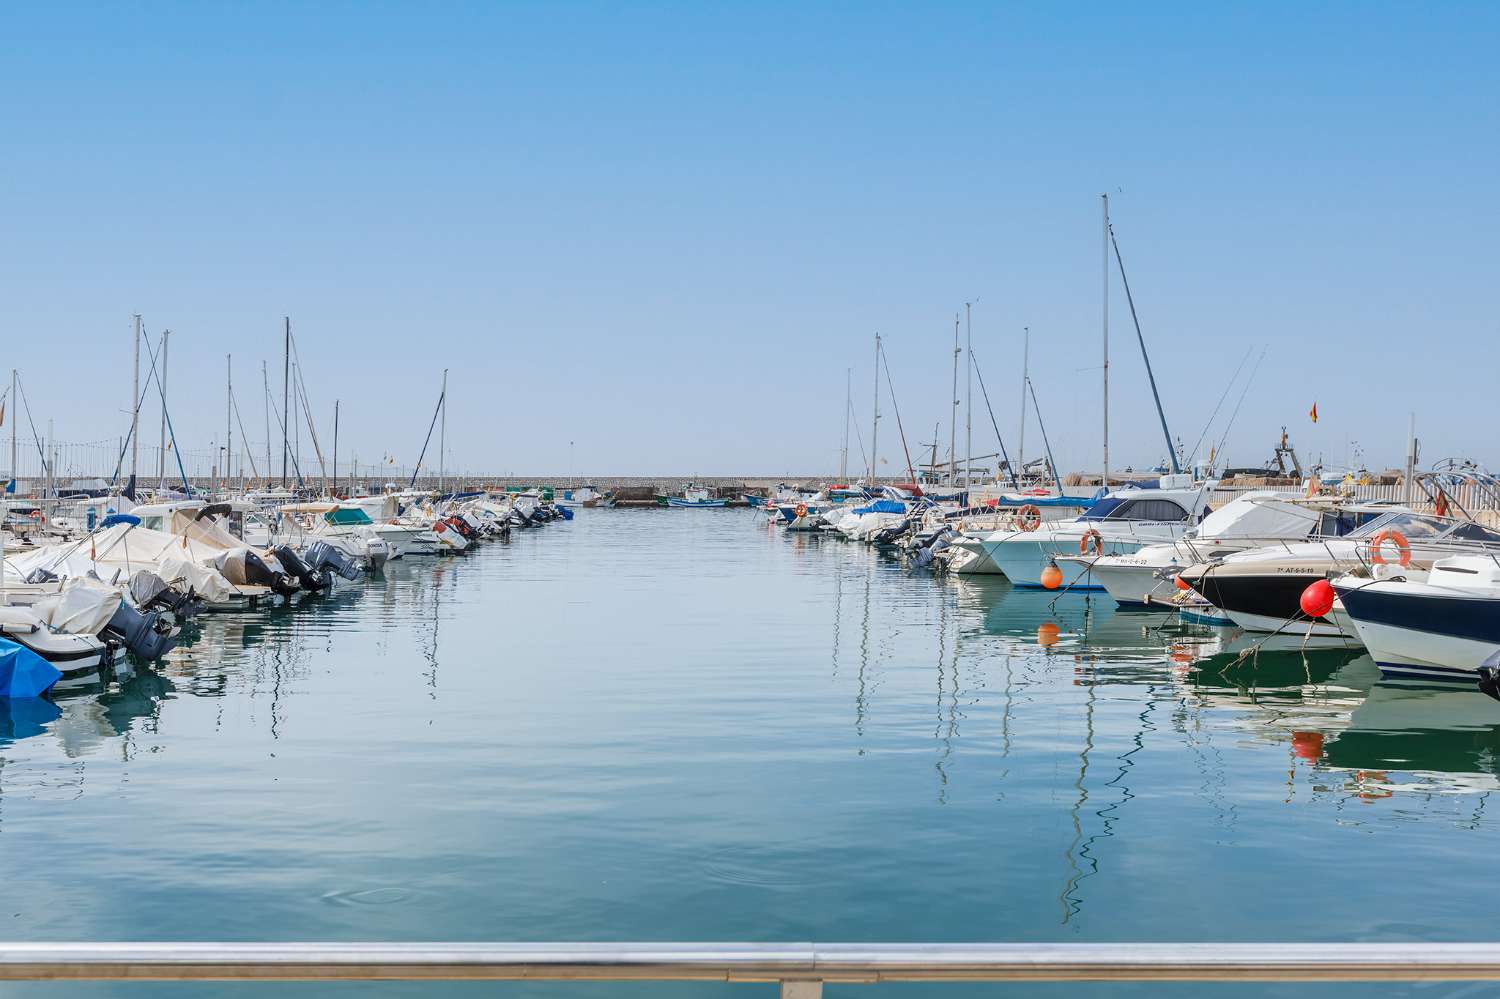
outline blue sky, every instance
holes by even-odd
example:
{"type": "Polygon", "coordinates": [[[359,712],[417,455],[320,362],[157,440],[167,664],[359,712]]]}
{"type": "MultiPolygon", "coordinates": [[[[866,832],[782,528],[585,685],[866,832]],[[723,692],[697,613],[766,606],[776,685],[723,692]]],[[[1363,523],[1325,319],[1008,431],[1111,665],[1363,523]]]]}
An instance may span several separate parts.
{"type": "MultiPolygon", "coordinates": [[[[1106,191],[1174,432],[1192,447],[1248,345],[1269,349],[1228,440],[1231,464],[1264,461],[1283,422],[1302,450],[1342,463],[1347,439],[1362,444],[1372,465],[1398,464],[1412,410],[1429,458],[1458,453],[1499,465],[1487,411],[1500,360],[1495,284],[1500,8],[1490,4],[1173,5],[141,4],[10,7],[0,14],[4,340],[39,420],[52,417],[63,441],[118,437],[129,401],[130,314],[174,331],[169,398],[181,446],[203,448],[222,437],[224,354],[233,352],[244,420],[260,426],[259,361],[279,362],[281,316],[292,316],[315,410],[325,425],[341,399],[342,455],[416,457],[444,367],[450,368],[449,448],[456,464],[499,472],[566,472],[570,439],[585,473],[695,474],[833,471],[840,441],[846,366],[868,438],[873,332],[884,334],[908,439],[925,442],[946,417],[953,313],[974,298],[974,343],[1004,432],[1015,437],[1021,327],[1033,330],[1032,371],[1060,465],[1099,465],[1100,193],[1106,191]]],[[[1112,450],[1117,466],[1155,463],[1164,452],[1117,278],[1113,287],[1112,450]]],[[[881,423],[882,455],[901,465],[893,418],[881,423]]],[[[993,450],[987,415],[975,412],[975,450],[993,450]]]]}

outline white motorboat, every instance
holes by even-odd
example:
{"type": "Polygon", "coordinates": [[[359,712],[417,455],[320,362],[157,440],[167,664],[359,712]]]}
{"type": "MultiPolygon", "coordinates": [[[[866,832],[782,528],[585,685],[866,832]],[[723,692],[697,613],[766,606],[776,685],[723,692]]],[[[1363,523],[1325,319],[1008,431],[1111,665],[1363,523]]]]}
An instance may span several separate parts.
{"type": "MultiPolygon", "coordinates": [[[[1176,541],[1203,518],[1211,483],[1192,484],[1180,481],[1183,477],[1163,477],[1161,489],[1122,488],[1110,491],[1084,514],[1070,522],[1027,530],[999,531],[983,540],[983,549],[1015,586],[1042,588],[1042,575],[1059,555],[1072,554],[1103,555],[1135,552],[1147,545],[1176,541]]],[[[1062,576],[1053,588],[1102,590],[1102,586],[1088,574],[1092,559],[1079,563],[1058,564],[1062,576]]]]}
{"type": "MultiPolygon", "coordinates": [[[[1343,536],[1296,543],[1282,542],[1228,555],[1184,568],[1178,575],[1208,601],[1226,613],[1237,625],[1251,631],[1274,632],[1293,627],[1300,633],[1310,630],[1311,635],[1355,637],[1350,622],[1340,620],[1337,606],[1332,614],[1306,623],[1299,603],[1306,587],[1315,580],[1340,576],[1380,558],[1395,557],[1418,570],[1428,569],[1439,558],[1488,550],[1500,551],[1500,534],[1470,521],[1386,507],[1384,511],[1343,536]]],[[[1364,503],[1343,512],[1346,516],[1369,516],[1382,508],[1364,503]]]]}
{"type": "Polygon", "coordinates": [[[1075,554],[1058,556],[1057,563],[1086,565],[1094,582],[1103,587],[1121,606],[1139,606],[1165,602],[1178,592],[1175,572],[1183,567],[1279,541],[1302,541],[1315,532],[1324,521],[1325,503],[1316,506],[1299,492],[1280,492],[1267,490],[1245,493],[1212,513],[1176,541],[1143,547],[1134,552],[1092,556],[1075,554]]]}
{"type": "Polygon", "coordinates": [[[1346,615],[1383,674],[1471,682],[1478,679],[1478,669],[1500,651],[1500,553],[1451,556],[1435,560],[1429,569],[1390,563],[1375,565],[1372,571],[1346,575],[1332,581],[1346,615]]]}

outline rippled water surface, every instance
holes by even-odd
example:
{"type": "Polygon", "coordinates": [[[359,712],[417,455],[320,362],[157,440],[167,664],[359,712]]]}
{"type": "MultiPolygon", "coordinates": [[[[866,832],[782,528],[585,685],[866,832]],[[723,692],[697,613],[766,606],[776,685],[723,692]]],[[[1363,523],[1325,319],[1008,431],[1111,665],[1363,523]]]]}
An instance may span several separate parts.
{"type": "MultiPolygon", "coordinates": [[[[1236,665],[1244,639],[1083,598],[1013,590],[1003,580],[931,577],[862,546],[771,531],[751,511],[592,511],[455,559],[410,560],[363,587],[261,614],[208,616],[194,645],[115,691],[0,709],[0,918],[10,939],[1183,941],[1492,939],[1500,705],[1470,691],[1385,683],[1357,650],[1267,651],[1236,665]]],[[[765,986],[594,986],[10,986],[6,995],[130,994],[770,995],[765,986]]],[[[1105,987],[846,987],[842,995],[1107,994],[1105,987]]],[[[1275,994],[1369,994],[1370,990],[1276,985],[1275,994]]],[[[1457,990],[1389,986],[1382,994],[1449,995],[1457,990]]],[[[1171,995],[1231,994],[1231,989],[1191,986],[1171,995]]]]}

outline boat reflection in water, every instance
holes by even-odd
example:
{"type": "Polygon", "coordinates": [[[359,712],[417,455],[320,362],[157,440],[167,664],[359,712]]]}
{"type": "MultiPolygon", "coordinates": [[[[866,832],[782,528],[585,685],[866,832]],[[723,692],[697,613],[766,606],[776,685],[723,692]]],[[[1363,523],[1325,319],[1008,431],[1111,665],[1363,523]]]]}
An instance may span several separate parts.
{"type": "Polygon", "coordinates": [[[1351,795],[1368,802],[1405,794],[1478,794],[1500,789],[1500,713],[1493,701],[1469,687],[1384,679],[1364,649],[1346,639],[1290,633],[1274,636],[1180,623],[1172,614],[1121,610],[1095,598],[1006,587],[1002,582],[986,592],[985,633],[1006,637],[1053,662],[1069,662],[1075,685],[1159,687],[1164,681],[1172,684],[1194,712],[1214,711],[1217,725],[1240,731],[1253,744],[1284,747],[1289,765],[1278,777],[1294,783],[1299,766],[1316,794],[1351,795]]]}
{"type": "Polygon", "coordinates": [[[74,687],[54,698],[0,699],[0,749],[21,740],[47,735],[53,736],[65,757],[74,759],[94,754],[108,741],[131,732],[142,719],[156,719],[162,701],[171,697],[175,687],[169,678],[149,669],[141,669],[128,679],[113,685],[96,684],[89,688],[74,687]]]}

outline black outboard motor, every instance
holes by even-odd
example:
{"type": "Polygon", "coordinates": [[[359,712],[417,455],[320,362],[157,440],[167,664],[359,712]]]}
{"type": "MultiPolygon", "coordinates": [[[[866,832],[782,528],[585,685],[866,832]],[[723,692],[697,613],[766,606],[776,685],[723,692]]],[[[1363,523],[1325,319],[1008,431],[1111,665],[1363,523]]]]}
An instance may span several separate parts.
{"type": "Polygon", "coordinates": [[[131,601],[143,611],[159,610],[170,614],[179,622],[187,621],[201,613],[205,602],[190,589],[186,592],[180,591],[168,584],[152,571],[143,569],[136,572],[130,579],[129,592],[131,601]]]}
{"type": "Polygon", "coordinates": [[[330,580],[320,574],[290,547],[283,545],[272,549],[271,552],[286,571],[298,580],[304,589],[315,591],[326,589],[330,584],[330,580]]]}
{"type": "Polygon", "coordinates": [[[122,600],[113,616],[103,630],[103,637],[117,639],[132,653],[144,660],[151,661],[161,658],[178,644],[177,632],[159,611],[141,612],[127,600],[122,600]]]}
{"type": "Polygon", "coordinates": [[[215,559],[214,565],[230,582],[239,585],[265,585],[278,595],[289,596],[297,591],[297,583],[291,574],[273,571],[256,553],[246,548],[227,551],[215,559]]]}
{"type": "Polygon", "coordinates": [[[363,574],[360,566],[345,553],[324,541],[318,541],[309,546],[302,555],[303,560],[330,586],[332,582],[332,575],[335,574],[349,581],[357,581],[363,574]]]}

